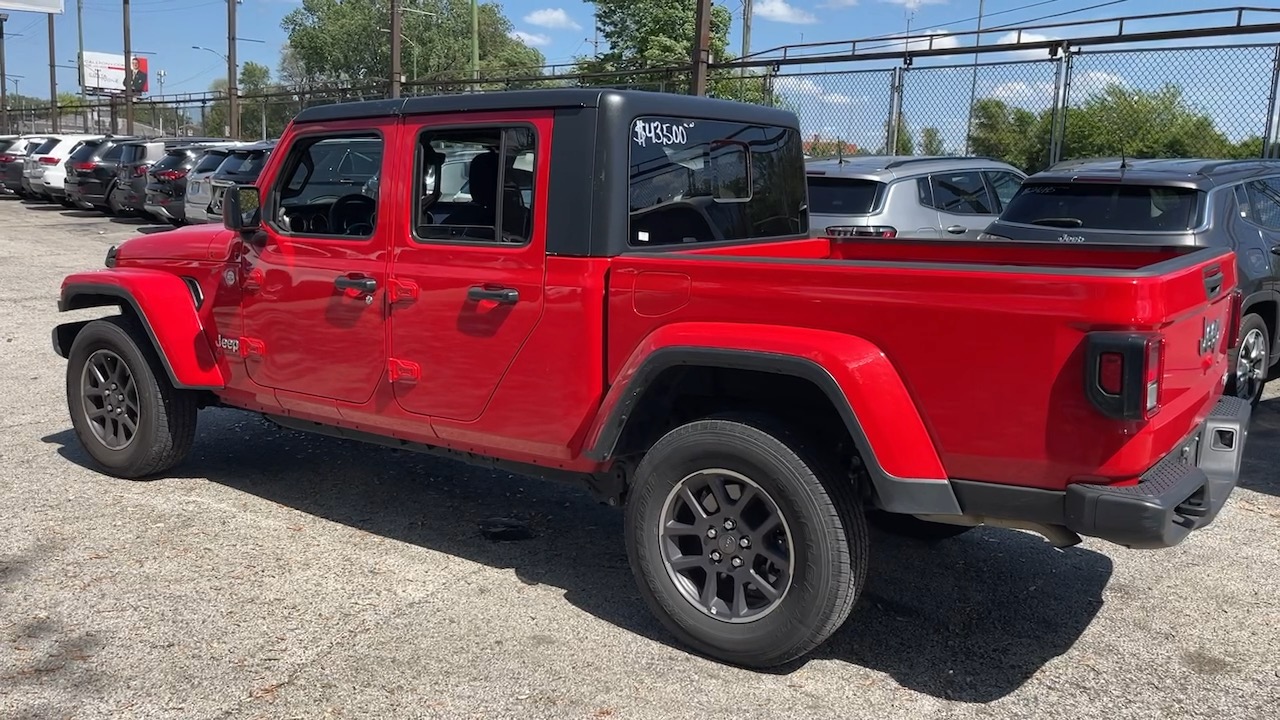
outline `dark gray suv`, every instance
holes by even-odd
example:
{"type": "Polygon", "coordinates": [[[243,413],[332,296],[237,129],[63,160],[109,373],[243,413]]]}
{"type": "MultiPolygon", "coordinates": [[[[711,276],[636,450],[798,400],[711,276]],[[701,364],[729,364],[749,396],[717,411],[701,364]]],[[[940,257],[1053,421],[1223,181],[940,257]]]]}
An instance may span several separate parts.
{"type": "Polygon", "coordinates": [[[1258,404],[1266,382],[1277,377],[1280,355],[1280,231],[1280,160],[1126,159],[1071,160],[1029,177],[981,238],[996,241],[1007,240],[1132,245],[1157,244],[1231,247],[1236,253],[1243,308],[1238,347],[1233,350],[1234,372],[1228,383],[1228,392],[1258,404]]]}

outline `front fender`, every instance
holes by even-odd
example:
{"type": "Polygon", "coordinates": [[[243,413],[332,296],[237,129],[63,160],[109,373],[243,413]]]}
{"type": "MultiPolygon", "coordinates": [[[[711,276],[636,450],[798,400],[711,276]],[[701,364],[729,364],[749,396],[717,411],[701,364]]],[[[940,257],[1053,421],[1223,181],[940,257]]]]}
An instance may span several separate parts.
{"type": "Polygon", "coordinates": [[[602,462],[610,457],[632,408],[636,406],[648,385],[664,370],[675,365],[701,365],[755,370],[791,375],[811,381],[826,394],[844,420],[873,481],[880,506],[887,511],[908,513],[959,514],[961,510],[933,441],[903,381],[882,350],[863,338],[828,331],[793,327],[715,323],[682,323],[661,327],[639,343],[618,374],[586,439],[587,455],[602,462]]]}
{"type": "MultiPolygon", "coordinates": [[[[225,387],[225,379],[200,320],[190,290],[184,281],[172,273],[141,268],[115,268],[72,274],[63,280],[58,311],[113,305],[132,310],[145,329],[174,386],[189,389],[220,389],[225,387]]],[[[84,322],[61,325],[54,330],[54,346],[59,355],[66,357],[75,335],[84,322]]]]}

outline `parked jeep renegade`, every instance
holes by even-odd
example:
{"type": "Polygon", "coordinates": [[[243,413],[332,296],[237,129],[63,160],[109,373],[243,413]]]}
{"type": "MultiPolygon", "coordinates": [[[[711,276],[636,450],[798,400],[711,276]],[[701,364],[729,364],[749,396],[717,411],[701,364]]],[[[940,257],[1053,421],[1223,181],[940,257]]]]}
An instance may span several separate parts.
{"type": "Polygon", "coordinates": [[[1092,536],[1133,548],[1170,547],[1213,520],[1236,485],[1251,406],[1222,394],[1240,301],[1231,249],[1146,246],[1085,247],[955,241],[810,237],[799,121],[789,112],[705,98],[596,89],[566,89],[372,101],[306,109],[290,125],[254,184],[227,192],[224,226],[196,226],[132,239],[107,253],[106,269],[71,274],[61,287],[61,310],[116,306],[119,314],[56,326],[52,341],[67,364],[68,409],[79,440],[105,471],[126,478],[160,475],[181,462],[191,447],[200,408],[218,405],[260,413],[285,426],[583,482],[604,501],[624,507],[626,544],[641,596],[671,632],[697,650],[737,664],[768,667],[808,653],[842,624],[860,594],[867,570],[869,519],[898,532],[937,538],[985,524],[1033,529],[1061,547],[1092,536]],[[433,178],[457,155],[468,155],[468,197],[446,196],[433,178]]]}

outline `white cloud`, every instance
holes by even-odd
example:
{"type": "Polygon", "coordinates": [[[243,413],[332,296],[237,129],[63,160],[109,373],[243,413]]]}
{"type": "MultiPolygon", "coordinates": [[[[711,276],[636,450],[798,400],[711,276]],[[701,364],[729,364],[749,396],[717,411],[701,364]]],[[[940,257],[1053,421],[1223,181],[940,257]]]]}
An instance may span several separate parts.
{"type": "MultiPolygon", "coordinates": [[[[1000,84],[988,91],[985,95],[1002,101],[1010,105],[1036,110],[1050,108],[1054,102],[1055,86],[1053,82],[1032,82],[1014,81],[1000,84]]],[[[1089,71],[1072,75],[1072,96],[1079,98],[1113,84],[1129,87],[1129,83],[1125,78],[1117,74],[1103,71],[1089,71]]]]}
{"type": "Polygon", "coordinates": [[[918,10],[921,6],[926,5],[946,4],[949,0],[881,0],[881,2],[888,2],[888,3],[902,6],[909,10],[918,10]]]}
{"type": "Polygon", "coordinates": [[[563,8],[548,8],[534,11],[523,17],[525,22],[535,26],[553,29],[570,29],[574,30],[581,29],[580,25],[571,18],[563,8]]]}
{"type": "Polygon", "coordinates": [[[811,24],[817,22],[817,18],[813,14],[789,4],[786,0],[760,0],[753,8],[753,15],[772,21],[791,24],[811,24]]]}
{"type": "Polygon", "coordinates": [[[946,49],[959,47],[960,43],[950,32],[944,29],[930,29],[919,32],[912,32],[910,41],[904,41],[905,49],[912,52],[920,52],[932,49],[946,49]]]}
{"type": "Polygon", "coordinates": [[[526,32],[517,30],[509,33],[510,37],[532,47],[540,47],[550,45],[552,40],[549,36],[542,34],[526,32]]]}
{"type": "Polygon", "coordinates": [[[811,78],[791,76],[782,76],[775,80],[774,86],[777,91],[788,94],[807,96],[816,99],[821,102],[832,105],[850,105],[860,102],[857,98],[841,93],[829,93],[820,85],[811,78]]]}

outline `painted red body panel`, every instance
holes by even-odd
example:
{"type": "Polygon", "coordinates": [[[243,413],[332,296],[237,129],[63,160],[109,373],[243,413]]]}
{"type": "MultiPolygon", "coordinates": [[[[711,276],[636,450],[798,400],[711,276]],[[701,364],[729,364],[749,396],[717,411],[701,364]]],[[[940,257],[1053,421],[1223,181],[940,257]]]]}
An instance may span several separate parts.
{"type": "Polygon", "coordinates": [[[98,303],[76,303],[71,295],[83,296],[101,292],[112,298],[130,298],[147,322],[159,345],[163,348],[167,364],[176,382],[186,387],[219,388],[225,387],[225,376],[215,357],[203,324],[192,303],[190,291],[179,275],[169,270],[135,267],[107,269],[73,274],[63,279],[62,299],[84,308],[98,303]]]}
{"type": "MultiPolygon", "coordinates": [[[[786,243],[804,259],[779,262],[777,245],[762,253],[768,261],[742,256],[740,247],[729,253],[634,255],[615,258],[609,310],[608,378],[621,378],[652,335],[678,323],[736,323],[764,325],[761,342],[779,327],[806,327],[861,339],[879,351],[901,380],[950,477],[1059,489],[1072,480],[1127,482],[1144,472],[1206,417],[1222,388],[1226,368],[1225,341],[1207,365],[1197,350],[1203,318],[1227,320],[1228,294],[1206,307],[1203,267],[1189,267],[1174,274],[1106,276],[1078,273],[1071,267],[1140,267],[1167,257],[1137,252],[1128,257],[1077,248],[1019,246],[1014,260],[1029,267],[1007,272],[969,263],[994,259],[944,247],[896,242],[829,245],[827,256],[872,255],[873,261],[813,258],[817,240],[786,243]],[[1088,330],[1155,330],[1165,334],[1167,348],[1161,411],[1150,422],[1127,426],[1099,415],[1084,395],[1083,338],[1088,330]],[[642,273],[679,271],[693,279],[689,303],[663,317],[646,317],[634,312],[626,278],[642,273]],[[934,254],[950,265],[916,266],[881,259],[897,253],[920,262],[934,254]]],[[[1235,287],[1235,267],[1230,257],[1218,261],[1226,288],[1235,287]]],[[[719,336],[705,336],[704,342],[718,346],[719,336]]]]}
{"type": "MultiPolygon", "coordinates": [[[[418,129],[438,119],[390,117],[360,124],[307,125],[307,132],[378,127],[386,141],[377,228],[372,239],[286,237],[267,230],[265,244],[254,248],[221,228],[198,227],[129,241],[121,249],[117,269],[73,275],[66,282],[120,284],[142,301],[166,355],[192,384],[212,385],[225,403],[487,456],[571,470],[601,469],[584,455],[645,359],[661,347],[690,346],[782,353],[820,364],[844,391],[882,468],[896,477],[943,481],[952,477],[1061,490],[1069,481],[1128,482],[1145,471],[1203,420],[1222,388],[1226,367],[1225,344],[1209,355],[1197,352],[1203,321],[1227,317],[1229,295],[1205,305],[1204,264],[1161,273],[1090,273],[1077,268],[1139,269],[1185,251],[1140,252],[1053,246],[953,244],[894,240],[835,242],[820,238],[596,258],[548,256],[545,251],[551,117],[535,111],[514,117],[469,115],[463,120],[516,119],[534,124],[538,137],[534,238],[524,247],[423,243],[414,239],[409,224],[410,171],[418,129]],[[1149,422],[1125,424],[1101,416],[1084,394],[1083,340],[1087,331],[1107,329],[1159,332],[1167,341],[1160,412],[1149,422]],[[469,302],[466,290],[475,284],[516,288],[521,298],[514,306],[469,302]],[[334,288],[336,277],[357,272],[379,283],[371,298],[334,288]],[[198,315],[178,274],[197,277],[207,300],[198,315]],[[242,341],[239,354],[218,350],[225,337],[242,341]]],[[[289,131],[259,178],[266,197],[296,135],[289,131]]],[[[1217,259],[1224,289],[1236,286],[1234,257],[1217,259]]]]}
{"type": "MultiPolygon", "coordinates": [[[[648,358],[658,349],[676,347],[702,347],[781,354],[811,360],[826,369],[844,392],[860,422],[879,463],[886,472],[899,478],[946,480],[947,475],[913,401],[899,377],[880,349],[861,338],[832,331],[782,325],[759,325],[731,322],[677,322],[659,325],[636,345],[615,375],[600,418],[587,436],[588,447],[596,441],[606,416],[626,392],[627,385],[648,358]]],[[[638,274],[627,269],[616,272],[610,288],[610,321],[622,320],[621,333],[636,327],[625,318],[634,293],[628,285],[638,274]]]]}

